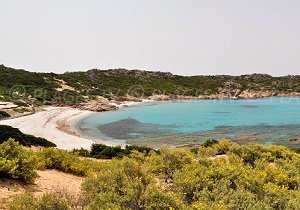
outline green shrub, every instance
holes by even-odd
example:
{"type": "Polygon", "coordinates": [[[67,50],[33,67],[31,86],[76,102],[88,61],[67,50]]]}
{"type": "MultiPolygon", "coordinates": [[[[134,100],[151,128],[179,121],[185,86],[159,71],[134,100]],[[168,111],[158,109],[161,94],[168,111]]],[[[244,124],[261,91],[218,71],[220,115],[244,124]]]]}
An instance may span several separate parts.
{"type": "Polygon", "coordinates": [[[194,156],[190,150],[183,148],[177,149],[161,148],[158,153],[151,152],[149,156],[145,158],[145,165],[151,172],[161,176],[163,178],[167,180],[173,178],[173,175],[176,170],[181,169],[184,165],[189,164],[192,162],[194,156]]]}
{"type": "Polygon", "coordinates": [[[0,110],[0,119],[4,118],[11,117],[7,112],[0,110]]]}
{"type": "Polygon", "coordinates": [[[16,142],[11,139],[8,140],[0,145],[0,175],[5,177],[19,179],[28,183],[32,183],[35,179],[37,176],[37,174],[34,169],[35,169],[35,160],[34,156],[32,156],[30,152],[23,149],[18,142],[16,142]]]}
{"type": "Polygon", "coordinates": [[[76,156],[70,153],[65,151],[52,148],[48,148],[38,153],[39,164],[39,168],[42,169],[55,169],[70,173],[77,175],[83,176],[89,174],[89,173],[91,169],[91,165],[86,163],[88,163],[88,162],[81,160],[76,156]]]}
{"type": "Polygon", "coordinates": [[[33,194],[28,192],[25,193],[15,197],[9,204],[9,210],[28,210],[33,209],[31,210],[37,209],[37,202],[33,194]]]}
{"type": "MultiPolygon", "coordinates": [[[[86,171],[92,171],[83,184],[84,206],[80,209],[129,209],[221,209],[228,210],[241,209],[270,209],[283,210],[287,209],[298,210],[300,205],[300,155],[287,148],[280,146],[266,146],[254,144],[241,145],[224,140],[207,147],[200,146],[196,154],[187,149],[176,149],[162,148],[158,151],[140,152],[132,150],[129,156],[119,159],[115,158],[111,161],[97,162],[85,160],[79,160],[76,156],[64,151],[49,148],[44,151],[37,153],[37,166],[45,168],[52,168],[76,174],[87,174],[86,171]]],[[[35,209],[42,201],[44,209],[48,206],[60,209],[56,204],[73,209],[75,205],[68,199],[57,193],[42,200],[28,197],[17,206],[35,205],[30,209],[35,209]]],[[[99,151],[103,151],[105,147],[98,146],[99,151]]]]}
{"type": "Polygon", "coordinates": [[[78,149],[74,148],[72,151],[72,154],[74,154],[84,157],[92,157],[90,150],[89,150],[82,148],[78,149]]]}
{"type": "Polygon", "coordinates": [[[167,209],[171,207],[177,209],[283,209],[298,209],[300,202],[299,198],[300,194],[300,155],[284,147],[278,146],[265,146],[253,144],[247,145],[240,145],[224,140],[222,140],[207,147],[201,146],[195,155],[186,149],[173,149],[161,148],[158,153],[152,152],[148,155],[136,152],[131,154],[131,158],[116,159],[103,165],[96,178],[89,178],[84,184],[84,189],[91,201],[89,206],[92,210],[101,207],[115,209],[167,209]],[[225,154],[220,156],[217,154],[225,154]]]}
{"type": "Polygon", "coordinates": [[[41,197],[40,198],[34,197],[33,193],[25,193],[21,195],[16,197],[11,203],[10,201],[9,208],[11,210],[66,210],[71,209],[69,204],[67,200],[61,198],[54,194],[45,194],[41,197]]]}
{"type": "Polygon", "coordinates": [[[96,178],[90,178],[85,181],[83,185],[84,190],[90,198],[91,201],[89,205],[89,209],[99,209],[100,207],[104,209],[168,209],[171,207],[175,208],[180,206],[180,201],[176,197],[164,192],[152,184],[155,183],[154,178],[145,172],[138,161],[126,157],[121,160],[114,160],[109,163],[102,166],[102,170],[98,173],[96,178]]]}
{"type": "MultiPolygon", "coordinates": [[[[123,156],[128,156],[134,151],[136,151],[141,152],[145,154],[149,154],[149,153],[154,150],[148,147],[134,146],[132,146],[126,145],[124,149],[119,146],[108,146],[101,144],[93,144],[91,148],[91,152],[89,153],[88,153],[91,157],[98,158],[107,159],[111,159],[115,157],[120,158],[125,157],[123,156]]],[[[86,154],[87,154],[87,152],[82,150],[80,150],[86,154]]]]}
{"type": "Polygon", "coordinates": [[[214,145],[218,143],[218,140],[214,139],[210,139],[206,141],[201,145],[204,147],[212,147],[210,146],[214,145]]]}
{"type": "Polygon", "coordinates": [[[16,141],[25,146],[32,146],[30,145],[36,146],[51,147],[55,147],[57,146],[53,143],[43,138],[37,137],[31,135],[23,134],[19,129],[11,127],[11,126],[4,125],[0,125],[0,143],[1,143],[8,140],[9,138],[13,138],[16,141]]]}
{"type": "Polygon", "coordinates": [[[13,108],[13,112],[14,111],[19,113],[30,112],[32,111],[28,108],[23,107],[19,108],[13,108]]]}
{"type": "Polygon", "coordinates": [[[37,205],[37,210],[65,210],[70,209],[69,206],[68,202],[53,194],[48,194],[44,195],[38,200],[37,205]]]}
{"type": "Polygon", "coordinates": [[[17,100],[12,102],[14,103],[14,104],[19,106],[28,107],[30,106],[24,101],[22,100],[17,100]]]}

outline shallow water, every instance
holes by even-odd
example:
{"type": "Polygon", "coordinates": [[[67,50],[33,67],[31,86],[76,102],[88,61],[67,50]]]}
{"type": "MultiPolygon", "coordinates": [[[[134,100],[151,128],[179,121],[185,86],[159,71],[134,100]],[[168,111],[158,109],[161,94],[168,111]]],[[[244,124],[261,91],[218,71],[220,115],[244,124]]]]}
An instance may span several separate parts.
{"type": "Polygon", "coordinates": [[[87,135],[97,138],[108,140],[116,139],[125,141],[130,144],[145,145],[157,148],[163,145],[175,146],[195,144],[199,144],[210,138],[228,138],[241,143],[255,142],[266,144],[278,144],[293,147],[300,147],[299,141],[291,142],[290,139],[300,139],[300,98],[273,97],[271,98],[249,100],[194,100],[159,102],[153,102],[125,108],[120,111],[114,112],[95,113],[79,122],[78,128],[87,135]]]}

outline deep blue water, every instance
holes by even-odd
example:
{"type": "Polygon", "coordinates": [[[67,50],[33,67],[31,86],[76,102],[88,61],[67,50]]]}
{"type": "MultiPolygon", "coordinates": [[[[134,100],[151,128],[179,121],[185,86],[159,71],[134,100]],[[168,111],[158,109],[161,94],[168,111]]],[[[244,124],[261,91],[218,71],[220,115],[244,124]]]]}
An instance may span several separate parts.
{"type": "Polygon", "coordinates": [[[228,138],[241,143],[255,142],[267,144],[280,144],[293,147],[299,147],[300,143],[290,141],[290,139],[300,138],[300,98],[274,97],[270,98],[247,100],[192,100],[160,102],[154,102],[128,107],[116,112],[110,112],[96,113],[82,120],[78,125],[81,131],[96,138],[107,139],[115,139],[126,140],[128,143],[156,147],[163,145],[170,145],[174,146],[192,144],[198,144],[210,138],[228,138]]]}

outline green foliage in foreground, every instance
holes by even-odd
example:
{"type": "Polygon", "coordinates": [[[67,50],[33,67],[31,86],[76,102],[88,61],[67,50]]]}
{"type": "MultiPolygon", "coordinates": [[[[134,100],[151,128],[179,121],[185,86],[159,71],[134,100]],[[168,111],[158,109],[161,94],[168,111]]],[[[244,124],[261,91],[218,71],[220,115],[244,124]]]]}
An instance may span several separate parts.
{"type": "Polygon", "coordinates": [[[152,152],[149,156],[139,153],[133,154],[131,158],[126,157],[121,160],[114,160],[104,164],[96,177],[88,178],[84,184],[84,189],[90,199],[89,208],[94,209],[101,207],[105,209],[167,209],[171,207],[175,209],[293,209],[300,209],[300,156],[285,147],[279,146],[245,145],[240,145],[222,140],[218,144],[214,144],[210,147],[200,147],[196,155],[187,149],[160,149],[159,154],[152,152]]]}
{"type": "Polygon", "coordinates": [[[65,172],[70,173],[81,176],[87,175],[91,170],[91,168],[90,164],[86,161],[81,160],[76,156],[72,154],[65,151],[52,148],[47,148],[40,152],[36,153],[38,157],[37,167],[40,169],[56,169],[65,172]]]}
{"type": "Polygon", "coordinates": [[[11,139],[1,144],[0,145],[0,177],[16,178],[28,183],[32,183],[35,179],[37,176],[37,174],[34,169],[35,169],[35,157],[28,151],[24,150],[20,144],[11,139]]]}
{"type": "Polygon", "coordinates": [[[13,138],[16,141],[25,146],[36,146],[51,147],[55,147],[57,146],[53,143],[43,138],[37,137],[30,135],[22,133],[19,129],[11,127],[11,126],[4,125],[0,125],[0,143],[1,143],[8,140],[9,138],[13,138]]]}
{"type": "Polygon", "coordinates": [[[76,156],[65,151],[52,148],[46,148],[40,151],[35,152],[28,149],[26,149],[12,139],[0,144],[0,177],[5,177],[9,178],[18,179],[27,183],[33,183],[37,176],[36,169],[42,170],[47,169],[56,169],[65,172],[70,173],[81,176],[85,176],[89,174],[95,166],[91,165],[91,161],[85,161],[80,159],[76,156]]]}
{"type": "MultiPolygon", "coordinates": [[[[90,164],[88,176],[83,184],[83,196],[85,201],[81,209],[188,209],[233,209],[249,209],[253,210],[262,209],[274,209],[278,210],[289,209],[300,210],[300,155],[283,146],[264,146],[256,144],[242,145],[224,140],[217,142],[211,142],[200,147],[194,152],[184,148],[176,149],[161,148],[158,152],[151,151],[147,154],[132,151],[130,156],[103,162],[89,162],[85,160],[79,160],[73,155],[63,151],[51,149],[46,149],[43,153],[31,154],[38,157],[36,162],[46,167],[71,172],[70,168],[74,168],[77,164],[90,164]],[[49,158],[51,164],[45,164],[49,158]],[[98,166],[92,168],[92,163],[98,166]]],[[[67,209],[74,209],[74,202],[67,197],[62,197],[57,194],[52,195],[46,195],[42,198],[37,198],[27,195],[15,199],[11,204],[12,209],[43,209],[67,209]]],[[[81,166],[75,169],[81,171],[81,166]]]]}
{"type": "Polygon", "coordinates": [[[16,198],[9,208],[11,210],[64,210],[69,209],[69,205],[68,202],[57,195],[53,194],[46,194],[44,195],[40,198],[36,198],[30,193],[26,193],[16,198]]]}

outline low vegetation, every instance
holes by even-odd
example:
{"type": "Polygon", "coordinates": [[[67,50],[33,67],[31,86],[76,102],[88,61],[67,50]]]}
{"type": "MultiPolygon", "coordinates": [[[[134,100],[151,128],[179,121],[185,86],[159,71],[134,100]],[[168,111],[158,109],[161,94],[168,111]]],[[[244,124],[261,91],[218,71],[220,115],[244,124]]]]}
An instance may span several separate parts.
{"type": "Polygon", "coordinates": [[[63,210],[70,209],[70,203],[69,203],[64,199],[58,195],[51,193],[53,194],[46,194],[41,197],[37,198],[31,193],[26,193],[16,198],[10,205],[9,209],[12,210],[63,210]]]}
{"type": "Polygon", "coordinates": [[[14,141],[13,139],[9,139],[0,145],[0,175],[4,177],[22,180],[27,183],[33,183],[37,175],[35,171],[37,169],[41,170],[50,169],[54,169],[65,172],[81,176],[87,176],[95,166],[91,166],[91,161],[85,161],[80,159],[76,156],[70,153],[65,151],[52,148],[46,148],[39,151],[34,151],[25,148],[21,146],[19,142],[14,141]]]}
{"type": "Polygon", "coordinates": [[[36,153],[38,160],[36,165],[38,169],[56,169],[64,172],[71,173],[76,175],[83,176],[88,175],[91,170],[92,166],[86,161],[81,160],[76,156],[72,154],[62,150],[58,150],[53,148],[49,148],[45,149],[40,152],[36,153]]]}
{"type": "Polygon", "coordinates": [[[130,145],[126,145],[125,148],[121,148],[121,146],[117,146],[113,147],[114,146],[108,146],[101,144],[94,144],[91,146],[91,150],[87,150],[82,148],[80,149],[74,149],[72,153],[77,154],[84,157],[89,157],[101,159],[124,158],[123,157],[131,155],[133,151],[137,151],[146,155],[148,155],[151,151],[155,151],[154,150],[148,147],[130,145]]]}
{"type": "Polygon", "coordinates": [[[13,112],[14,111],[19,113],[30,112],[32,111],[28,108],[24,107],[19,107],[17,108],[13,108],[13,112]]]}
{"type": "Polygon", "coordinates": [[[0,110],[0,119],[11,117],[10,114],[7,113],[7,112],[0,110]]]}
{"type": "Polygon", "coordinates": [[[221,140],[217,142],[212,140],[192,152],[191,150],[183,148],[177,149],[162,148],[158,151],[140,152],[131,150],[129,155],[102,162],[81,159],[75,154],[49,148],[39,152],[26,151],[16,142],[10,140],[0,145],[1,174],[26,181],[32,182],[35,177],[34,168],[55,168],[63,171],[86,176],[83,186],[82,195],[74,201],[74,198],[65,197],[58,194],[47,194],[41,197],[35,197],[27,193],[17,197],[10,205],[11,209],[129,209],[239,209],[291,209],[298,210],[300,205],[300,155],[285,147],[272,145],[266,146],[255,144],[241,145],[225,140],[221,140]],[[74,207],[74,203],[78,203],[81,198],[80,208],[74,207]],[[13,167],[17,162],[19,167],[13,167]],[[8,170],[6,165],[12,166],[8,170]]]}
{"type": "Polygon", "coordinates": [[[30,135],[22,133],[19,129],[11,127],[11,126],[4,125],[0,125],[0,143],[1,143],[8,140],[10,138],[12,138],[19,143],[24,146],[36,146],[51,147],[55,147],[57,146],[53,143],[43,138],[37,137],[30,135]]]}
{"type": "Polygon", "coordinates": [[[22,147],[19,143],[14,141],[11,139],[1,144],[0,145],[0,177],[4,177],[18,179],[28,183],[30,183],[34,182],[35,178],[37,177],[37,173],[35,171],[35,166],[36,160],[34,155],[30,152],[22,148],[22,147]]]}

